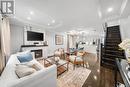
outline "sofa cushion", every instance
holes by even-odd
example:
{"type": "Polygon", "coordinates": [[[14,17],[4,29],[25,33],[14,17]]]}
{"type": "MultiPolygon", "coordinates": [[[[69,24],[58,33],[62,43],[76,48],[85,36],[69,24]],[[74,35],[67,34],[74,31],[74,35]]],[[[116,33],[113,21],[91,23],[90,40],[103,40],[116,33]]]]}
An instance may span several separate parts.
{"type": "Polygon", "coordinates": [[[28,53],[22,54],[17,56],[18,60],[22,63],[24,62],[28,62],[34,59],[33,58],[33,57],[31,53],[29,51],[28,53]]]}
{"type": "Polygon", "coordinates": [[[41,66],[35,62],[31,61],[30,62],[26,62],[18,64],[16,64],[16,66],[19,65],[23,65],[33,68],[37,71],[41,70],[42,68],[43,70],[43,66],[41,69],[41,66]]]}
{"type": "Polygon", "coordinates": [[[36,71],[34,68],[29,67],[25,65],[20,65],[20,64],[16,66],[15,71],[18,77],[21,78],[25,76],[26,76],[30,75],[36,71]]]}
{"type": "Polygon", "coordinates": [[[38,64],[33,64],[31,67],[38,71],[41,70],[41,69],[38,64]]]}
{"type": "MultiPolygon", "coordinates": [[[[16,69],[16,64],[21,64],[17,57],[18,56],[22,54],[24,54],[29,52],[31,51],[27,51],[23,52],[20,52],[16,54],[12,54],[9,59],[6,65],[6,66],[3,71],[0,77],[0,87],[20,87],[18,86],[14,86],[14,84],[18,83],[20,86],[19,82],[22,83],[24,82],[22,81],[26,82],[23,80],[27,79],[28,82],[28,78],[32,77],[36,74],[38,74],[36,73],[41,71],[42,70],[36,71],[35,69],[36,72],[30,75],[26,76],[22,78],[19,78],[16,73],[15,71],[16,69]],[[3,84],[4,83],[6,84],[3,84]]],[[[42,69],[46,70],[46,68],[43,68],[45,67],[41,64],[34,58],[32,61],[29,61],[33,64],[35,64],[36,63],[40,69],[42,69]]],[[[23,62],[26,63],[28,62],[23,62]]],[[[43,76],[42,78],[44,78],[43,76]]]]}

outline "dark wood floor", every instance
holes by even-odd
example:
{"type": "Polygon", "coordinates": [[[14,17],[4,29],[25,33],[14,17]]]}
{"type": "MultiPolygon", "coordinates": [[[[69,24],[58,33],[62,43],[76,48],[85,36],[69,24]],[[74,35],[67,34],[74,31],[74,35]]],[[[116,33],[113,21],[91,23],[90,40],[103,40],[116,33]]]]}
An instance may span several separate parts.
{"type": "MultiPolygon", "coordinates": [[[[100,55],[96,55],[91,53],[89,55],[88,53],[85,57],[86,60],[84,60],[88,62],[87,63],[86,68],[91,70],[91,72],[87,79],[86,80],[83,86],[81,87],[114,87],[114,82],[115,84],[114,78],[114,74],[115,76],[114,70],[110,69],[109,69],[105,67],[100,66],[100,57],[97,57],[100,55]]],[[[119,73],[118,74],[117,80],[122,83],[123,82],[119,73]]]]}
{"type": "MultiPolygon", "coordinates": [[[[115,84],[114,77],[114,70],[110,69],[109,69],[105,67],[100,66],[100,58],[98,57],[89,57],[85,59],[88,59],[88,63],[87,68],[91,70],[91,72],[89,76],[85,82],[83,86],[84,87],[114,87],[114,82],[115,84]]],[[[120,74],[118,74],[118,81],[122,82],[122,80],[120,76],[120,74]]],[[[88,56],[87,54],[86,58],[88,56]]],[[[91,55],[93,54],[88,54],[91,55]]]]}

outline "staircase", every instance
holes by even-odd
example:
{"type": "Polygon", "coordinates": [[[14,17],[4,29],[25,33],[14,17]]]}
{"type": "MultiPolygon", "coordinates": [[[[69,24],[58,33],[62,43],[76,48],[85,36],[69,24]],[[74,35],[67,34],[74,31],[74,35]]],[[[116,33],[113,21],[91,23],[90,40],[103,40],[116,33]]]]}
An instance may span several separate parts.
{"type": "Polygon", "coordinates": [[[118,26],[110,26],[112,27],[107,27],[105,41],[104,42],[104,46],[102,46],[101,61],[101,65],[104,66],[108,67],[109,68],[114,68],[115,66],[115,60],[116,58],[120,58],[124,59],[125,58],[124,51],[120,50],[119,49],[118,44],[122,43],[121,42],[120,28],[119,30],[120,27],[118,26]]]}

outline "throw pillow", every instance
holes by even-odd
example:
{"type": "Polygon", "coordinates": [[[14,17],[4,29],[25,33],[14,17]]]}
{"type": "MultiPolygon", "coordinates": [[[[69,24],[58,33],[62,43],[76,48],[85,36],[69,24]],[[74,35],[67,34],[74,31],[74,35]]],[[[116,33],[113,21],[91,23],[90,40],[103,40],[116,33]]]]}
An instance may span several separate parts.
{"type": "Polygon", "coordinates": [[[18,77],[21,78],[25,76],[26,76],[30,75],[36,71],[36,70],[30,67],[23,65],[17,65],[15,69],[15,71],[18,77]]]}
{"type": "Polygon", "coordinates": [[[29,62],[29,61],[33,60],[33,57],[31,53],[29,52],[30,53],[22,54],[18,56],[17,57],[20,62],[21,63],[25,62],[29,62]]]}
{"type": "Polygon", "coordinates": [[[18,51],[16,55],[18,56],[24,54],[31,52],[29,50],[27,51],[19,52],[18,51]]]}
{"type": "Polygon", "coordinates": [[[41,66],[40,68],[38,64],[33,64],[31,67],[38,71],[41,70],[41,66]]]}
{"type": "Polygon", "coordinates": [[[19,63],[21,64],[16,64],[16,66],[20,65],[24,65],[35,69],[37,71],[41,70],[42,68],[36,63],[29,61],[31,62],[19,63]]]}

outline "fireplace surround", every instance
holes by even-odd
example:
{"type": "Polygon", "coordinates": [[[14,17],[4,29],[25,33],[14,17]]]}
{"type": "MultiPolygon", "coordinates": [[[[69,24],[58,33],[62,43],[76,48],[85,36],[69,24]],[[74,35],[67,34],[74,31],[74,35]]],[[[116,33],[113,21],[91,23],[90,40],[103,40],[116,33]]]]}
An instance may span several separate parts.
{"type": "Polygon", "coordinates": [[[22,45],[21,47],[21,51],[29,51],[34,52],[34,55],[36,59],[40,59],[47,58],[47,47],[49,46],[45,45],[22,45]]]}
{"type": "Polygon", "coordinates": [[[43,54],[42,49],[39,49],[35,50],[31,50],[32,53],[33,51],[36,59],[38,58],[41,58],[43,54]]]}

